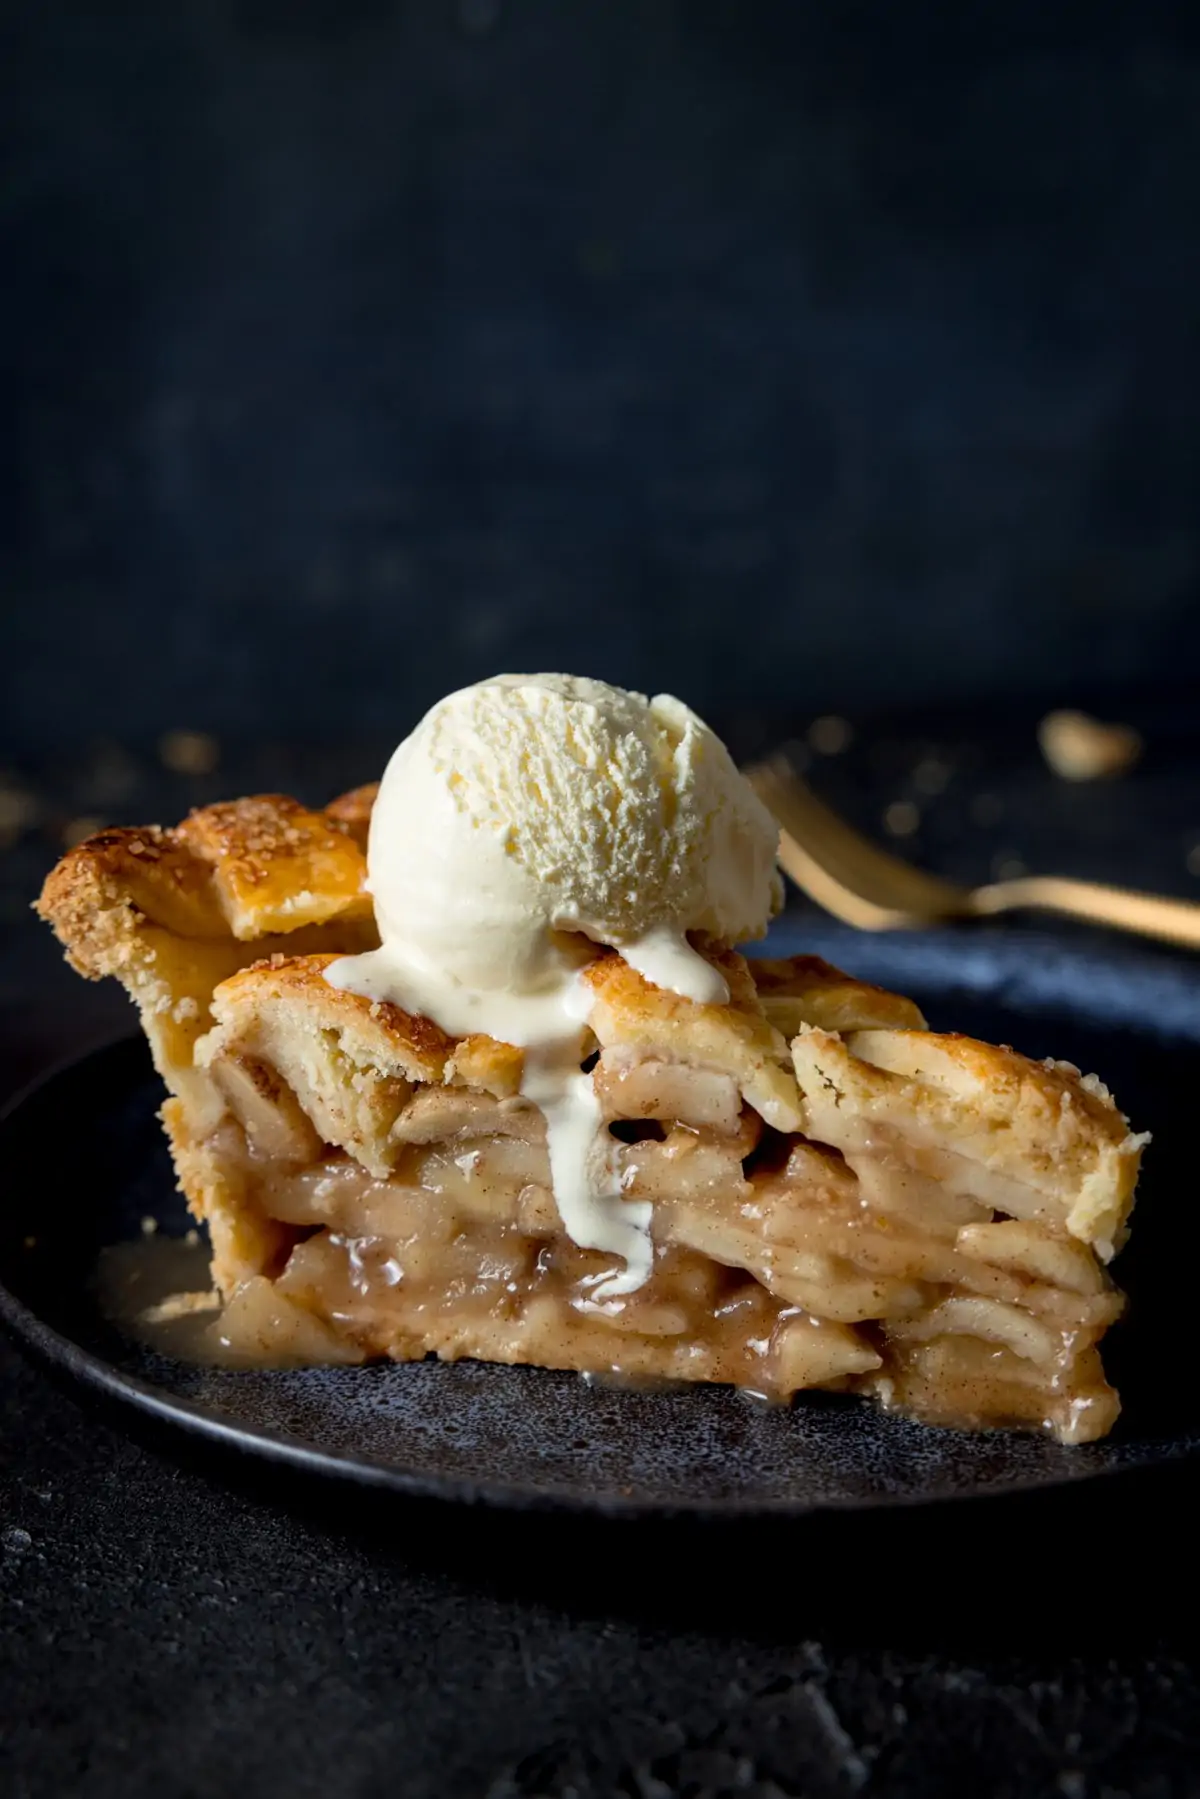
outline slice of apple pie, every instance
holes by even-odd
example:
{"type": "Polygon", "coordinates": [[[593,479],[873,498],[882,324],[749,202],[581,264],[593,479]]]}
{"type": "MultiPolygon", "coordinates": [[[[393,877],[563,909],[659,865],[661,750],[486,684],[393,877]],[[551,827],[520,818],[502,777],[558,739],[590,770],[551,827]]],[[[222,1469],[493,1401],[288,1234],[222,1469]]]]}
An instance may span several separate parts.
{"type": "Polygon", "coordinates": [[[1096,1347],[1123,1304],[1105,1269],[1124,1237],[1142,1146],[1102,1085],[1071,1067],[928,1031],[916,1006],[807,957],[748,961],[698,926],[689,942],[725,998],[689,998],[634,967],[649,955],[575,937],[572,978],[584,1000],[572,1074],[597,1110],[608,1182],[650,1243],[644,1279],[613,1288],[620,1257],[565,1230],[548,1144],[548,1109],[531,1098],[525,1050],[484,1030],[453,1030],[327,973],[378,944],[364,852],[374,789],[363,789],[316,813],[277,795],[206,808],[175,829],[109,829],[72,850],[48,878],[39,906],[84,976],[116,975],[135,999],[169,1096],[162,1111],[183,1193],[211,1236],[214,1279],[226,1304],[215,1331],[250,1363],[469,1357],[647,1379],[729,1382],[780,1399],[810,1387],[855,1392],[934,1424],[1037,1427],[1070,1444],[1104,1435],[1119,1410],[1096,1347]]]}

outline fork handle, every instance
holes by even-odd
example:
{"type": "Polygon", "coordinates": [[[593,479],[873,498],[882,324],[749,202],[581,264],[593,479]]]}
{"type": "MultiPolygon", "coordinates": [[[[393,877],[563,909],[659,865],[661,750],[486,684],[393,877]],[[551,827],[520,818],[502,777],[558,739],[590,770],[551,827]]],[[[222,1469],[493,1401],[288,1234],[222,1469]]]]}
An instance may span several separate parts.
{"type": "Polygon", "coordinates": [[[975,890],[970,903],[973,914],[985,916],[1026,908],[1051,912],[1192,948],[1200,948],[1200,904],[1065,878],[1029,876],[995,883],[975,890]]]}

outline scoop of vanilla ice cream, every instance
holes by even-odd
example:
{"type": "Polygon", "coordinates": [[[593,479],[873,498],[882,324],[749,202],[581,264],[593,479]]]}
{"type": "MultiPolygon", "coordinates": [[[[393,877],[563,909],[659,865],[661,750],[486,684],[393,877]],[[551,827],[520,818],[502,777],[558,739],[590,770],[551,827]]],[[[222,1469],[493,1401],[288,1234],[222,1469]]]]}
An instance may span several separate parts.
{"type": "Polygon", "coordinates": [[[689,930],[736,942],[762,934],[781,894],[775,866],[777,827],[716,736],[688,707],[668,695],[650,699],[603,683],[561,675],[506,676],[454,693],[433,708],[391,758],[374,807],[368,851],[369,877],[383,940],[398,936],[467,987],[529,991],[558,975],[564,947],[551,933],[576,932],[617,947],[653,980],[655,967],[678,987],[689,930]]]}
{"type": "Polygon", "coordinates": [[[453,1036],[482,1033],[524,1049],[521,1094],[543,1112],[553,1194],[565,1229],[576,1243],[623,1258],[625,1270],[604,1276],[581,1303],[613,1304],[645,1282],[653,1265],[649,1202],[627,1200],[586,1059],[590,990],[578,979],[580,965],[594,954],[588,939],[612,945],[649,980],[703,1003],[728,998],[722,975],[687,942],[689,930],[732,941],[762,934],[782,894],[774,866],[778,830],[716,736],[682,702],[664,695],[653,700],[594,681],[558,675],[500,677],[454,694],[436,705],[392,756],[373,809],[368,848],[368,875],[381,937],[381,949],[334,961],[324,972],[330,984],[429,1018],[453,1036]]]}

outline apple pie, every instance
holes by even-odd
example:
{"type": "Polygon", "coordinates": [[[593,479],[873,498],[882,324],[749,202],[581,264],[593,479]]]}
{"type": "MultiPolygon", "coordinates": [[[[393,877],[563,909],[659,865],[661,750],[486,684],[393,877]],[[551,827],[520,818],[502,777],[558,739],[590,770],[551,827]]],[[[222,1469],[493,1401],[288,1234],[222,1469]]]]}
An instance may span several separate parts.
{"type": "Polygon", "coordinates": [[[107,829],[70,852],[49,877],[38,906],[85,977],[117,976],[137,1004],[168,1097],[162,1111],[182,1192],[210,1234],[222,1340],[249,1364],[473,1357],[643,1380],[727,1382],[779,1400],[811,1387],[857,1394],[932,1424],[1036,1428],[1070,1444],[1105,1435],[1119,1411],[1097,1345],[1123,1304],[1106,1268],[1124,1238],[1143,1146],[1101,1083],[1071,1067],[929,1030],[914,1002],[860,982],[813,957],[748,960],[720,941],[692,938],[729,987],[727,1004],[703,1004],[653,985],[612,949],[591,945],[581,976],[592,997],[583,1068],[599,1102],[622,1195],[649,1203],[653,1272],[636,1291],[601,1298],[613,1257],[575,1244],[562,1228],[550,1179],[543,1114],[521,1094],[523,1050],[484,1035],[450,1036],[429,1019],[330,985],[328,964],[378,943],[363,854],[374,789],[361,789],[316,812],[276,795],[197,810],[176,829],[107,829]]]}

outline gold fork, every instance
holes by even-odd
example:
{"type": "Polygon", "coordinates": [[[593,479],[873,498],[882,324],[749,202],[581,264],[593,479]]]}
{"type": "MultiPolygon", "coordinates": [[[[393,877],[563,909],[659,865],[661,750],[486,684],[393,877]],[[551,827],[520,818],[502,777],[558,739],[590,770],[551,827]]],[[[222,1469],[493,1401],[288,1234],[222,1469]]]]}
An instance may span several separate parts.
{"type": "Polygon", "coordinates": [[[867,930],[917,928],[946,920],[988,917],[1018,909],[1040,910],[1200,949],[1200,904],[1055,876],[1024,876],[969,889],[924,872],[868,841],[816,797],[782,753],[745,771],[757,792],[780,824],[779,863],[792,880],[818,904],[848,924],[867,930]]]}

